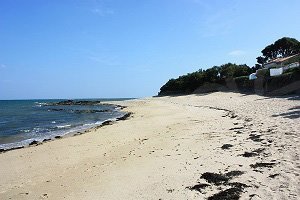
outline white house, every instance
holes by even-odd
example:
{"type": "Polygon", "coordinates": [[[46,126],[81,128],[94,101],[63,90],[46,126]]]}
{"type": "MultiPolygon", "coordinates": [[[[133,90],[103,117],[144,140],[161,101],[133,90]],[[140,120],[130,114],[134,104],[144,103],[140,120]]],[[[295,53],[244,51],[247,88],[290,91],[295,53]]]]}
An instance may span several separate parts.
{"type": "Polygon", "coordinates": [[[269,62],[264,64],[263,67],[264,68],[268,69],[271,68],[278,68],[286,66],[286,65],[291,63],[294,62],[298,61],[299,63],[300,58],[300,54],[295,54],[297,55],[294,55],[282,58],[277,58],[270,61],[269,62]]]}

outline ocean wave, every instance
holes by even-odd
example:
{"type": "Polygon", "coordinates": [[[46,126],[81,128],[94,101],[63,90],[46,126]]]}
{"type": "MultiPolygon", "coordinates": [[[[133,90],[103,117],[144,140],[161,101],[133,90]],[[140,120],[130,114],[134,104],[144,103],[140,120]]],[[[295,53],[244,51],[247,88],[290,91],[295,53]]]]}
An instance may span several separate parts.
{"type": "MultiPolygon", "coordinates": [[[[125,113],[120,113],[120,114],[114,117],[115,118],[110,118],[92,123],[87,123],[80,125],[73,125],[69,124],[52,126],[56,128],[56,130],[51,128],[51,129],[36,127],[32,130],[26,129],[22,130],[24,134],[29,135],[27,136],[31,135],[29,139],[25,139],[21,141],[11,142],[13,143],[0,144],[0,149],[5,149],[5,150],[28,146],[31,142],[35,141],[42,142],[45,140],[54,139],[58,136],[73,135],[74,135],[78,132],[84,131],[94,127],[96,127],[107,122],[112,121],[117,121],[117,119],[125,115],[125,113]]],[[[51,121],[52,124],[56,123],[56,121],[51,121]]]]}
{"type": "Polygon", "coordinates": [[[47,105],[47,103],[43,102],[33,102],[37,105],[34,106],[38,107],[41,107],[47,105]]]}
{"type": "Polygon", "coordinates": [[[68,124],[66,125],[60,125],[56,126],[57,128],[62,129],[71,127],[73,125],[68,124]]]}

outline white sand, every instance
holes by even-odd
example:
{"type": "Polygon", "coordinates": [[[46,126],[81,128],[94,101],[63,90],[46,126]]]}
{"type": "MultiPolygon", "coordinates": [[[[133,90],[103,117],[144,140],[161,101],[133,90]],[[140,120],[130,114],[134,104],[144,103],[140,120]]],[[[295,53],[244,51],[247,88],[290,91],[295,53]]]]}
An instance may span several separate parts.
{"type": "Polygon", "coordinates": [[[128,106],[127,110],[134,113],[132,118],[87,133],[79,136],[66,138],[49,142],[42,145],[7,152],[0,154],[0,199],[150,199],[203,199],[233,186],[223,185],[217,186],[211,184],[200,192],[188,189],[198,183],[207,183],[205,179],[200,179],[201,175],[206,172],[225,173],[236,169],[245,173],[234,178],[230,182],[240,182],[248,185],[241,195],[241,199],[300,199],[300,161],[299,156],[300,100],[289,98],[267,98],[255,95],[244,95],[232,93],[218,93],[208,95],[152,98],[124,102],[120,104],[128,106]],[[245,151],[250,152],[260,148],[266,148],[263,152],[253,157],[245,157],[241,156],[245,151]],[[250,165],[259,162],[276,163],[273,167],[251,168],[250,165]],[[248,138],[250,134],[261,135],[262,141],[254,141],[248,138]],[[225,150],[220,147],[225,144],[234,145],[229,149],[225,150]],[[272,178],[268,176],[278,174],[272,178]]]}

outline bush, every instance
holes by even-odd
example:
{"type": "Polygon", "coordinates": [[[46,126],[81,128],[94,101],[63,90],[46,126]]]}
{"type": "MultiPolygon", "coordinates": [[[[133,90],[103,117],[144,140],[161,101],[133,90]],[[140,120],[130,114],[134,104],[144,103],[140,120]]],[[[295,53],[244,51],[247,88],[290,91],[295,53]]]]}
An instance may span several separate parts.
{"type": "MultiPolygon", "coordinates": [[[[272,92],[272,91],[280,89],[289,85],[296,82],[296,81],[300,81],[300,70],[294,70],[294,71],[289,73],[283,74],[279,76],[270,77],[266,82],[266,92],[272,92]]],[[[298,88],[299,90],[300,88],[300,83],[298,88]]]]}
{"type": "Polygon", "coordinates": [[[254,81],[256,80],[249,80],[249,77],[247,76],[240,76],[242,77],[238,77],[233,80],[235,81],[237,88],[237,90],[243,92],[254,92],[254,81]]]}
{"type": "Polygon", "coordinates": [[[297,68],[292,68],[285,71],[284,74],[291,73],[300,73],[300,67],[295,67],[297,68]]]}
{"type": "Polygon", "coordinates": [[[256,76],[259,78],[265,78],[270,77],[270,71],[267,69],[260,69],[256,72],[256,76]]]}
{"type": "Polygon", "coordinates": [[[225,80],[235,78],[233,77],[248,75],[251,73],[251,68],[246,65],[238,65],[230,63],[223,65],[219,66],[215,66],[206,70],[201,70],[201,69],[196,72],[190,73],[186,75],[181,76],[176,79],[171,79],[164,85],[160,89],[159,95],[180,94],[186,94],[193,93],[194,91],[205,83],[216,83],[225,86],[225,80]]]}

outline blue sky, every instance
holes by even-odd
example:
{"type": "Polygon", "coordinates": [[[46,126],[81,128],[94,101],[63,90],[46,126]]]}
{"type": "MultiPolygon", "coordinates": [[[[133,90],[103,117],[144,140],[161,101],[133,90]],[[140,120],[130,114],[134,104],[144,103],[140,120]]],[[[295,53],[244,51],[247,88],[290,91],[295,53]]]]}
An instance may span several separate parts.
{"type": "Polygon", "coordinates": [[[0,99],[70,98],[138,97],[142,97],[156,95],[162,85],[169,79],[200,69],[204,69],[229,62],[240,64],[254,65],[257,57],[265,46],[284,36],[293,37],[300,40],[299,11],[300,4],[299,0],[151,0],[20,0],[0,0],[0,99]]]}

